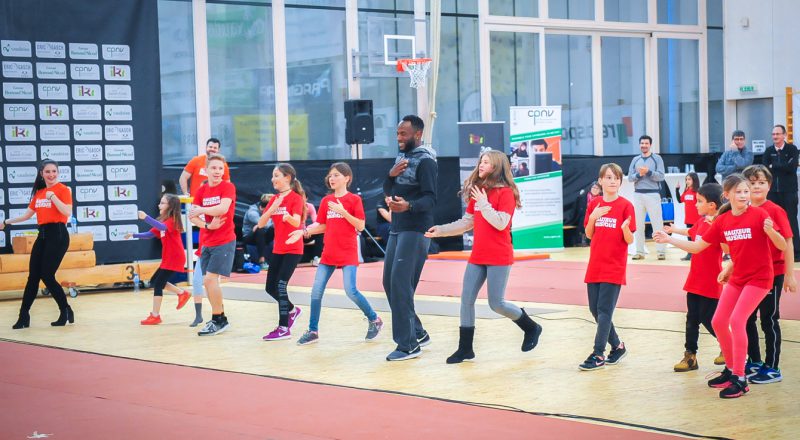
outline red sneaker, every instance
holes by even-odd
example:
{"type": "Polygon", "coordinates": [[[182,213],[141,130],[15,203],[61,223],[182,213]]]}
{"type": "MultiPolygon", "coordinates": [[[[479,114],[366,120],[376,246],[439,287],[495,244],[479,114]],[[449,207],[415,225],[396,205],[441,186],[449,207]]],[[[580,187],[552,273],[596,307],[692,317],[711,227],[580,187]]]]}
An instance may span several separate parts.
{"type": "Polygon", "coordinates": [[[184,291],[178,294],[178,303],[175,310],[179,310],[185,306],[189,299],[190,299],[191,295],[188,291],[184,290],[184,291]]]}
{"type": "Polygon", "coordinates": [[[140,321],[141,326],[142,325],[157,325],[161,323],[162,323],[162,321],[160,315],[159,316],[155,316],[151,314],[144,320],[140,321]]]}

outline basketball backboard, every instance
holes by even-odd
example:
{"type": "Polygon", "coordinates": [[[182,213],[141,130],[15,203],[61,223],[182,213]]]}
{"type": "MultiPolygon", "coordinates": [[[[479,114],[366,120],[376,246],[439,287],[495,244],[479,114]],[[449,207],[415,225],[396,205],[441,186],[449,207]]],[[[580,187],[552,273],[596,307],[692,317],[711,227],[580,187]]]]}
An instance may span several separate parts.
{"type": "Polygon", "coordinates": [[[397,71],[397,59],[421,58],[426,56],[428,51],[426,34],[427,26],[426,19],[415,19],[411,16],[405,17],[384,17],[368,16],[366,21],[359,21],[359,51],[353,53],[354,77],[367,78],[394,77],[406,77],[406,73],[397,71]]]}

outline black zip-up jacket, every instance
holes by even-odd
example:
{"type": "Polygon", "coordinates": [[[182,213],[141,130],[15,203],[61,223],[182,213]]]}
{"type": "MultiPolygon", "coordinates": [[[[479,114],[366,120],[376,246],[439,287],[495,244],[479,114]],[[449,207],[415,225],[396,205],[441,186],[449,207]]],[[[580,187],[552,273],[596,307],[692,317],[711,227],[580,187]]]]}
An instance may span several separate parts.
{"type": "Polygon", "coordinates": [[[763,156],[762,163],[771,171],[773,178],[773,183],[770,190],[772,192],[790,193],[798,191],[798,186],[796,173],[798,165],[798,149],[795,145],[785,142],[783,147],[779,153],[774,145],[767,148],[763,156]]]}
{"type": "Polygon", "coordinates": [[[391,232],[404,232],[408,231],[425,232],[434,224],[434,217],[433,213],[437,198],[438,168],[435,151],[431,148],[424,146],[419,146],[409,152],[399,154],[395,161],[395,164],[405,159],[409,160],[408,167],[401,174],[393,178],[387,175],[383,185],[384,193],[388,196],[400,196],[410,203],[410,209],[402,213],[392,212],[391,232]]]}

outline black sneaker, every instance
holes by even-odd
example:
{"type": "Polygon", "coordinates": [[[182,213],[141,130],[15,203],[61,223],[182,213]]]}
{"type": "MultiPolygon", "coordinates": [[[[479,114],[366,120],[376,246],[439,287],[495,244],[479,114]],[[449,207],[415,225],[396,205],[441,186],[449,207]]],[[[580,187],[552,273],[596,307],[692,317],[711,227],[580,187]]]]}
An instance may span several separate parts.
{"type": "Polygon", "coordinates": [[[726,388],[730,384],[732,373],[726,366],[718,376],[712,379],[707,382],[709,387],[716,388],[726,388]]]}
{"type": "Polygon", "coordinates": [[[619,363],[621,359],[625,357],[627,353],[624,343],[621,342],[617,348],[612,349],[607,358],[605,362],[609,365],[615,365],[619,363]]]}
{"type": "Polygon", "coordinates": [[[223,322],[218,322],[213,319],[206,323],[206,324],[202,330],[198,332],[198,336],[211,336],[219,334],[225,331],[229,326],[228,320],[221,321],[223,322]]]}
{"type": "Polygon", "coordinates": [[[604,357],[593,353],[581,364],[579,365],[579,369],[585,371],[591,371],[601,369],[605,366],[606,362],[604,357]]]}
{"type": "Polygon", "coordinates": [[[740,397],[749,391],[746,378],[740,378],[731,374],[728,386],[721,390],[719,394],[720,398],[736,398],[740,397]]]}
{"type": "Polygon", "coordinates": [[[427,331],[423,330],[423,336],[421,337],[417,337],[417,341],[420,347],[424,347],[430,344],[431,343],[431,339],[427,331]]]}
{"type": "Polygon", "coordinates": [[[419,345],[410,351],[395,350],[386,357],[386,361],[401,361],[416,358],[421,354],[421,349],[419,345]]]}

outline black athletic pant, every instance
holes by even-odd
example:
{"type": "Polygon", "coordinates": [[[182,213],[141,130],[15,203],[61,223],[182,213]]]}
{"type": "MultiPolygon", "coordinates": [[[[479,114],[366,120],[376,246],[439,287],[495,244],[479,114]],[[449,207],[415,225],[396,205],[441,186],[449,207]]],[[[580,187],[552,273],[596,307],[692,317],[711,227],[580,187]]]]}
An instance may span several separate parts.
{"type": "Polygon", "coordinates": [[[761,356],[759,336],[756,324],[756,314],[760,314],[760,325],[765,337],[766,353],[765,363],[771,367],[777,369],[779,364],[781,347],[781,331],[779,321],[780,316],[779,309],[780,298],[784,280],[784,275],[779,275],[774,278],[774,282],[772,290],[766,295],[757,308],[752,314],[747,321],[746,328],[748,339],[748,356],[752,362],[762,362],[761,356]]]}
{"type": "Polygon", "coordinates": [[[393,338],[397,345],[398,350],[409,352],[418,347],[418,339],[424,336],[425,331],[419,318],[415,311],[414,296],[423,267],[426,261],[431,239],[425,238],[423,232],[407,231],[396,233],[390,233],[383,270],[383,286],[389,302],[392,315],[392,324],[393,338]]]}
{"type": "Polygon", "coordinates": [[[288,298],[287,285],[300,260],[303,255],[297,254],[277,254],[273,253],[270,259],[265,289],[268,294],[278,302],[279,308],[279,326],[288,327],[288,319],[289,311],[295,307],[288,298]]]}
{"type": "Polygon", "coordinates": [[[58,269],[69,246],[69,236],[65,223],[47,223],[39,226],[39,232],[32,249],[29,264],[29,276],[26,284],[20,309],[20,315],[28,313],[37,295],[40,281],[44,283],[61,310],[65,310],[68,304],[64,290],[56,279],[55,274],[58,269]]]}
{"type": "Polygon", "coordinates": [[[687,308],[685,338],[685,349],[690,352],[696,354],[698,349],[699,328],[702,324],[710,334],[716,337],[711,322],[717,307],[718,299],[711,298],[688,292],[687,293],[687,308]]]}
{"type": "Polygon", "coordinates": [[[163,296],[163,291],[168,281],[178,272],[174,271],[165,269],[159,267],[151,278],[150,283],[154,290],[154,296],[163,296]]]}
{"type": "Polygon", "coordinates": [[[270,227],[271,228],[260,228],[244,237],[245,244],[250,245],[255,245],[257,249],[257,258],[255,258],[253,262],[257,262],[263,257],[265,261],[269,259],[270,250],[269,245],[274,239],[274,228],[270,227]]]}
{"type": "Polygon", "coordinates": [[[788,217],[791,229],[793,233],[793,240],[795,260],[797,261],[800,254],[800,239],[798,231],[798,223],[797,219],[798,213],[798,192],[780,192],[770,191],[768,194],[768,200],[772,201],[784,209],[788,217]]]}

